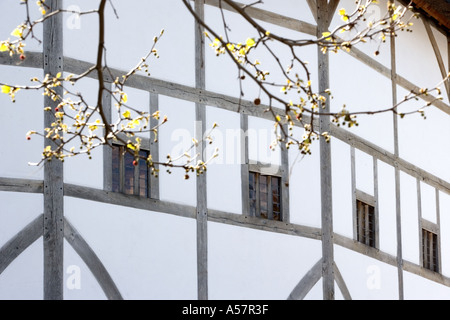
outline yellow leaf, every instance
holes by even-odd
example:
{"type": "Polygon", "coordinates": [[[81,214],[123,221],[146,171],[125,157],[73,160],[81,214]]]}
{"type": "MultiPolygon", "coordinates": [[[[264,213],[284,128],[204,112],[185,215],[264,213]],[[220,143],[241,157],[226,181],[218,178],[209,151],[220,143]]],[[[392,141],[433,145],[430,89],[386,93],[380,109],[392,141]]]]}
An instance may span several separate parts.
{"type": "Polygon", "coordinates": [[[332,40],[331,36],[330,38],[331,34],[330,32],[323,32],[322,35],[325,39],[325,40],[329,41],[332,40]]]}
{"type": "Polygon", "coordinates": [[[246,42],[246,46],[249,48],[255,46],[256,43],[254,38],[248,38],[246,42]]]}
{"type": "Polygon", "coordinates": [[[3,85],[1,88],[2,93],[7,94],[9,94],[11,91],[11,87],[7,86],[8,85],[3,85]]]}
{"type": "Polygon", "coordinates": [[[131,112],[128,110],[126,111],[122,114],[124,118],[129,119],[131,116],[131,112]]]}
{"type": "Polygon", "coordinates": [[[20,38],[22,38],[23,32],[21,29],[17,28],[10,34],[13,36],[20,38]]]}
{"type": "Polygon", "coordinates": [[[4,43],[1,43],[0,48],[0,52],[5,52],[9,50],[8,46],[4,43]]]}

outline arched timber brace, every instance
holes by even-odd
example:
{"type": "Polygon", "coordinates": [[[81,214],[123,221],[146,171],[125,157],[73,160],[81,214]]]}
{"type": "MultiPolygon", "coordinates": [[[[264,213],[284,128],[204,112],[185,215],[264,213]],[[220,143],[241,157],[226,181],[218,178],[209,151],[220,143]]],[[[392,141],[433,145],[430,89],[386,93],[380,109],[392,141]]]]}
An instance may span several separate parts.
{"type": "MultiPolygon", "coordinates": [[[[63,163],[56,160],[54,161],[46,161],[44,169],[44,228],[43,232],[44,250],[44,300],[63,300],[63,262],[64,228],[64,216],[63,207],[64,192],[63,163]]],[[[43,27],[43,37],[44,75],[49,74],[54,76],[63,71],[63,29],[62,14],[57,14],[45,20],[43,27]]],[[[50,0],[45,2],[51,12],[62,9],[62,0],[50,0]]],[[[44,128],[49,128],[54,121],[54,114],[51,112],[45,112],[44,123],[44,128]]],[[[57,106],[59,102],[51,100],[51,97],[46,96],[44,100],[45,107],[51,107],[53,111],[57,106]]],[[[52,146],[53,142],[49,139],[45,139],[45,146],[52,146]]],[[[56,93],[62,96],[63,92],[63,88],[55,88],[56,93]]]]}

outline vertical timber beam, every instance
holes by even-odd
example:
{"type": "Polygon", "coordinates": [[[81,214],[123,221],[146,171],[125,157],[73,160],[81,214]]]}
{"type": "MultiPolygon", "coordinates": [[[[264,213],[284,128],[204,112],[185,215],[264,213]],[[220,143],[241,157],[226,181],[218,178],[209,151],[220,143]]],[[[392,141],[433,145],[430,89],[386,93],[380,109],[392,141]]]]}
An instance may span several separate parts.
{"type": "MultiPolygon", "coordinates": [[[[208,219],[207,202],[207,180],[206,173],[197,177],[197,263],[198,285],[198,300],[208,300],[208,258],[207,245],[208,241],[207,228],[208,219]]],[[[205,66],[204,30],[198,22],[195,23],[195,46],[196,54],[195,59],[196,67],[196,85],[197,89],[204,90],[206,85],[205,66]]],[[[196,103],[196,138],[199,142],[196,153],[200,155],[200,160],[205,161],[204,157],[206,145],[204,141],[204,131],[206,127],[206,106],[202,104],[196,103]]],[[[200,18],[204,20],[204,0],[195,0],[195,11],[200,18]]]]}
{"type": "MultiPolygon", "coordinates": [[[[151,131],[150,138],[150,153],[154,162],[160,162],[159,147],[159,140],[157,136],[151,131]]],[[[159,180],[156,176],[149,172],[150,192],[150,198],[160,200],[159,180]]],[[[150,93],[150,113],[151,115],[155,113],[159,110],[159,95],[150,93]]],[[[150,128],[154,128],[158,126],[158,120],[151,116],[150,123],[150,128]]],[[[159,165],[155,165],[156,174],[159,176],[159,165]]]]}
{"type": "MultiPolygon", "coordinates": [[[[322,245],[323,261],[322,265],[323,277],[323,296],[324,300],[335,300],[334,254],[333,225],[332,196],[332,180],[331,157],[331,145],[323,137],[320,141],[321,193],[322,229],[322,245]]],[[[326,90],[330,89],[329,68],[329,57],[328,53],[323,53],[319,45],[318,50],[319,76],[319,93],[325,95],[326,90]]],[[[329,15],[328,11],[329,7],[327,0],[317,0],[318,39],[322,36],[323,32],[327,32],[329,26],[328,19],[329,15]]],[[[320,133],[330,132],[330,125],[331,127],[330,117],[321,115],[320,118],[320,133]]],[[[329,98],[321,109],[325,113],[329,113],[331,107],[329,98]]]]}
{"type": "MultiPolygon", "coordinates": [[[[58,160],[46,161],[44,167],[44,228],[43,232],[44,262],[44,300],[63,300],[63,255],[64,233],[64,220],[63,203],[64,197],[63,182],[63,163],[58,160]]],[[[44,74],[49,74],[54,76],[63,71],[63,39],[62,18],[62,14],[57,14],[44,21],[43,31],[44,74]]],[[[62,8],[62,0],[50,0],[45,2],[49,8],[48,12],[53,12],[62,8]]],[[[45,112],[44,121],[45,128],[50,127],[55,120],[53,112],[45,112]]],[[[59,103],[46,96],[44,100],[45,107],[51,107],[53,111],[59,103]]],[[[53,142],[49,139],[45,139],[45,145],[54,147],[53,142]]],[[[53,89],[60,95],[62,95],[62,87],[53,89]]]]}
{"type": "MultiPolygon", "coordinates": [[[[113,187],[112,184],[112,149],[107,143],[103,148],[103,171],[104,169],[103,178],[103,187],[105,191],[111,192],[113,187]]],[[[112,98],[110,93],[112,90],[112,82],[106,82],[104,83],[106,90],[103,91],[103,109],[105,117],[109,124],[112,122],[112,98]]]]}
{"type": "MultiPolygon", "coordinates": [[[[401,197],[400,174],[400,169],[399,169],[396,160],[395,171],[396,206],[396,217],[397,239],[397,258],[398,280],[399,300],[404,300],[403,270],[402,238],[401,215],[401,197]]],[[[396,58],[396,45],[395,36],[390,36],[391,62],[392,95],[392,100],[393,106],[397,105],[398,101],[396,58]]],[[[399,157],[399,137],[398,116],[395,112],[393,115],[394,137],[394,155],[397,160],[399,157]]]]}
{"type": "Polygon", "coordinates": [[[240,116],[240,121],[241,143],[241,175],[242,207],[242,214],[245,216],[250,216],[249,189],[249,135],[248,137],[249,120],[248,115],[242,112],[240,116]]]}

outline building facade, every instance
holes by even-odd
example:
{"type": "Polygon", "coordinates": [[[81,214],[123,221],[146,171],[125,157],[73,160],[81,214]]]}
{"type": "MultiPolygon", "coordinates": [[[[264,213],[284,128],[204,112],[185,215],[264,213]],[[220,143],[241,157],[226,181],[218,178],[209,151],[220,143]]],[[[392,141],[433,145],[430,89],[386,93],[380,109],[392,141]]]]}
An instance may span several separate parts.
{"type": "MultiPolygon", "coordinates": [[[[450,167],[449,84],[442,84],[442,101],[429,94],[406,105],[414,109],[430,103],[425,119],[417,114],[401,119],[391,113],[359,117],[360,127],[349,129],[326,123],[332,142],[312,145],[312,155],[302,157],[296,148],[269,150],[273,137],[273,117],[252,101],[259,95],[258,88],[247,85],[242,100],[235,66],[225,57],[216,57],[198,24],[180,0],[113,1],[116,8],[108,7],[106,41],[108,64],[118,76],[129,71],[152,44],[153,36],[165,31],[158,45],[160,59],[150,62],[151,76],[135,75],[126,85],[130,104],[152,113],[158,110],[170,120],[160,129],[158,142],[149,134],[143,136],[142,152],[162,161],[166,155],[183,151],[218,122],[211,145],[200,144],[197,150],[207,158],[218,148],[220,153],[203,175],[184,180],[184,172],[162,170],[156,179],[145,166],[122,154],[119,145],[96,150],[91,158],[78,157],[37,167],[27,163],[39,161],[44,143],[40,139],[25,140],[25,132],[49,125],[42,108],[50,103],[40,92],[22,91],[13,105],[7,95],[1,95],[4,143],[0,159],[0,299],[194,299],[292,300],[309,299],[450,299],[450,167]]],[[[370,42],[346,52],[324,54],[314,45],[301,50],[313,73],[312,84],[319,90],[332,89],[329,111],[339,111],[345,103],[352,111],[377,110],[398,104],[411,90],[438,85],[449,72],[448,4],[442,8],[434,7],[432,1],[416,1],[416,8],[423,14],[414,22],[413,33],[403,33],[379,47],[379,42],[370,42]]],[[[81,74],[95,63],[99,24],[95,15],[78,15],[74,12],[96,9],[91,0],[46,0],[48,5],[69,10],[49,20],[37,32],[44,42],[29,41],[25,60],[0,54],[0,81],[7,83],[28,83],[30,78],[49,73],[81,74]]],[[[353,0],[267,1],[247,9],[248,14],[279,34],[294,38],[314,38],[342,23],[336,9],[354,9],[353,0]]],[[[196,13],[217,30],[223,29],[221,0],[197,0],[191,1],[196,13]]],[[[222,8],[232,36],[244,40],[256,32],[225,4],[222,8]]],[[[1,37],[7,39],[24,12],[19,2],[0,13],[1,37]]],[[[87,100],[96,101],[96,75],[92,74],[75,85],[87,100]]],[[[384,15],[386,0],[367,12],[373,20],[384,15]]],[[[114,121],[114,101],[106,94],[103,103],[111,111],[108,117],[114,121]]],[[[298,125],[293,132],[301,136],[304,130],[298,125]]],[[[111,84],[115,77],[105,79],[111,84]]]]}

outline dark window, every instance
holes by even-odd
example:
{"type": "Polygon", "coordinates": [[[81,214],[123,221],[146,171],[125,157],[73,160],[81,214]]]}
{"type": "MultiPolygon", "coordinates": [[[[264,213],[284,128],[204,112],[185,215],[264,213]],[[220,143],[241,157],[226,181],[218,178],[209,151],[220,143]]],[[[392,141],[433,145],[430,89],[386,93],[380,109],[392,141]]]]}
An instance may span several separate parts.
{"type": "Polygon", "coordinates": [[[435,272],[439,272],[438,253],[437,247],[438,247],[438,235],[425,229],[422,229],[422,247],[423,263],[423,267],[430,270],[435,272]]]}
{"type": "Polygon", "coordinates": [[[249,172],[249,188],[250,216],[257,217],[264,219],[279,221],[282,221],[281,202],[281,178],[273,176],[268,176],[253,172],[249,172]]]}
{"type": "Polygon", "coordinates": [[[149,169],[144,159],[147,159],[149,155],[149,151],[140,151],[138,156],[141,156],[137,159],[131,154],[127,152],[123,146],[114,146],[112,153],[112,192],[118,192],[130,195],[135,195],[143,197],[149,197],[149,169]]]}
{"type": "Polygon", "coordinates": [[[376,248],[376,230],[375,225],[376,227],[375,214],[375,208],[368,204],[358,200],[357,203],[357,241],[371,247],[376,248]]]}

